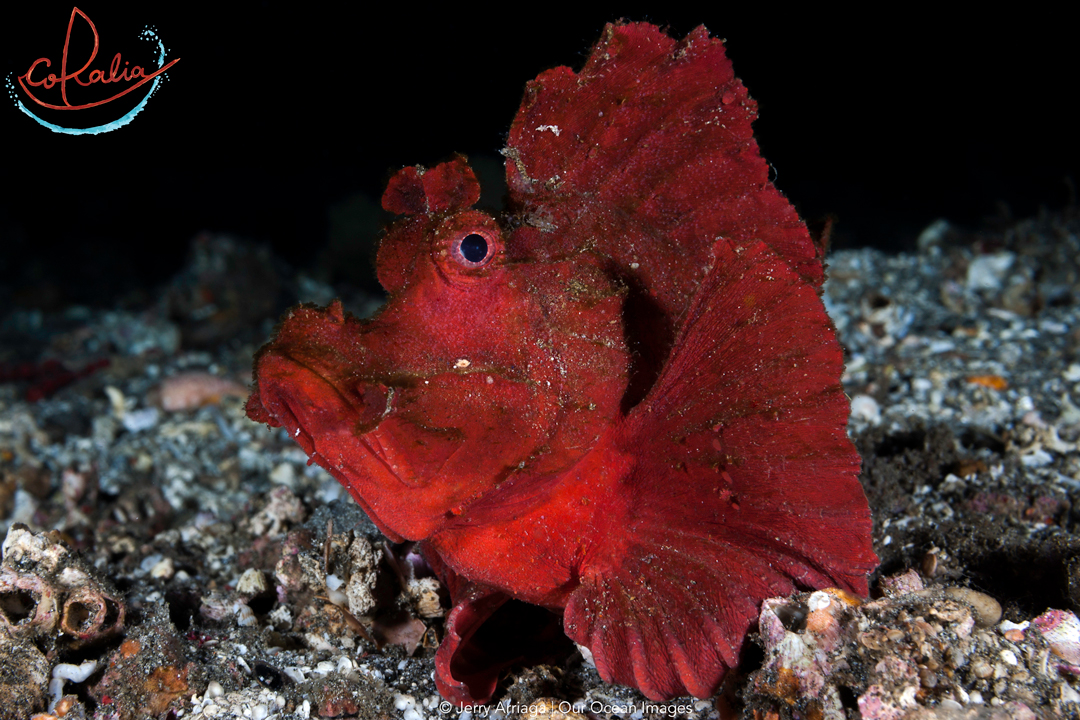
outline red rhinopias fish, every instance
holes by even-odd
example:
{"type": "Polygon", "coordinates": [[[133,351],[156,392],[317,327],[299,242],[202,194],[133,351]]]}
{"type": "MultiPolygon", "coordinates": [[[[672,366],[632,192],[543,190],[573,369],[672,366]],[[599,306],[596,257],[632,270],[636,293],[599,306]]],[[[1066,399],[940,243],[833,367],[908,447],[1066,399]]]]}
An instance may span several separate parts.
{"type": "Polygon", "coordinates": [[[505,151],[510,205],[502,218],[472,209],[480,186],[463,156],[429,169],[406,167],[391,178],[382,206],[404,217],[390,227],[378,251],[378,276],[390,299],[376,317],[357,321],[339,306],[294,308],[256,359],[257,387],[247,406],[251,418],[287,429],[309,455],[338,479],[390,539],[414,540],[450,589],[453,607],[436,660],[438,689],[457,703],[487,702],[508,663],[539,659],[562,638],[545,619],[561,620],[566,637],[589,648],[603,679],[632,685],[652,699],[711,694],[737,657],[763,598],[832,585],[865,595],[866,573],[875,567],[868,505],[857,479],[859,458],[845,431],[849,407],[841,386],[842,352],[819,296],[823,275],[821,251],[787,200],[773,186],[750,129],[757,108],[732,70],[721,43],[700,27],[679,43],[650,24],[611,24],[578,74],[565,66],[548,70],[528,85],[505,151]]]}

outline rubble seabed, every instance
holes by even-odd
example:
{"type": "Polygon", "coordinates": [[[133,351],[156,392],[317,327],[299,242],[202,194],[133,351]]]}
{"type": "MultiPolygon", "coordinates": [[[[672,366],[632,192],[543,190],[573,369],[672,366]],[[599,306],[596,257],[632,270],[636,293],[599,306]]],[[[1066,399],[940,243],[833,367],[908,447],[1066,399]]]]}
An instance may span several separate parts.
{"type": "MultiPolygon", "coordinates": [[[[2,319],[3,348],[31,347],[40,361],[60,357],[73,372],[71,384],[31,403],[25,383],[0,384],[0,528],[7,533],[0,573],[0,717],[137,718],[479,718],[727,718],[1080,718],[1080,539],[1075,499],[1080,491],[1080,269],[1080,218],[1066,211],[972,235],[936,223],[924,232],[916,254],[887,255],[871,250],[832,253],[824,299],[848,354],[844,385],[852,401],[851,433],[864,457],[863,481],[874,513],[875,547],[883,562],[869,600],[826,589],[765,601],[755,638],[765,658],[729,678],[717,698],[651,703],[630,689],[603,684],[586,659],[512,673],[490,710],[445,708],[431,675],[446,596],[409,547],[389,545],[335,482],[284,435],[246,420],[242,404],[253,352],[269,331],[271,316],[235,323],[238,315],[199,305],[205,286],[220,289],[208,266],[253,267],[236,303],[270,312],[275,299],[257,297],[260,288],[325,303],[338,292],[304,277],[283,277],[274,263],[234,262],[258,252],[230,238],[202,237],[196,258],[151,307],[102,311],[74,308],[54,316],[14,310],[2,319]],[[110,364],[80,375],[105,355],[110,364]]],[[[345,302],[357,315],[370,312],[376,301],[358,294],[345,302]]]]}

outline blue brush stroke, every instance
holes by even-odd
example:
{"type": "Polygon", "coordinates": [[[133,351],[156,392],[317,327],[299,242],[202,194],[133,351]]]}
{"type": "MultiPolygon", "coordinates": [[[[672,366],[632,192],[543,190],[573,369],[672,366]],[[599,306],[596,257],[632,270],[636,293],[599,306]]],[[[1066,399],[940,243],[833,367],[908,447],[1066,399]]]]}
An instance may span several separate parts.
{"type": "MultiPolygon", "coordinates": [[[[130,123],[138,113],[142,111],[150,98],[154,93],[163,75],[155,77],[150,89],[141,102],[121,118],[106,124],[89,128],[68,128],[47,122],[35,115],[20,101],[16,99],[16,107],[44,127],[58,133],[72,135],[93,135],[108,132],[124,126],[130,123]]],[[[160,39],[156,35],[152,36],[157,40],[159,51],[158,66],[159,70],[165,62],[165,48],[160,39]]]]}

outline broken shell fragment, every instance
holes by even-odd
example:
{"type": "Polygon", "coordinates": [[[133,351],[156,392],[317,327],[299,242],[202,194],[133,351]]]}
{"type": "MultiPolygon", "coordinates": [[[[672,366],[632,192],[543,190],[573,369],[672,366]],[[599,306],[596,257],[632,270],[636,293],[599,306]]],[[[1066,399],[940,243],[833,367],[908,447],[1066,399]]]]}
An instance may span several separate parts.
{"type": "Polygon", "coordinates": [[[1073,612],[1051,609],[1031,621],[1031,625],[1042,634],[1049,644],[1052,653],[1063,660],[1064,664],[1059,663],[1059,669],[1075,674],[1080,674],[1080,621],[1073,612]]]}
{"type": "Polygon", "coordinates": [[[442,586],[435,578],[430,577],[411,579],[406,590],[415,603],[417,615],[423,618],[432,618],[444,616],[447,610],[442,606],[439,594],[442,586]]]}
{"type": "Polygon", "coordinates": [[[831,589],[795,596],[801,601],[785,598],[772,598],[764,601],[759,618],[759,631],[765,642],[767,657],[765,667],[754,684],[755,691],[779,698],[789,703],[800,697],[814,698],[831,707],[837,699],[827,695],[819,698],[825,683],[825,677],[833,670],[828,654],[836,649],[840,641],[839,619],[860,601],[846,593],[831,589]]]}
{"type": "Polygon", "coordinates": [[[885,577],[881,581],[881,587],[885,595],[890,598],[906,595],[923,590],[924,586],[922,579],[914,569],[910,569],[905,572],[885,577]]]}
{"type": "Polygon", "coordinates": [[[1019,642],[1023,640],[1025,635],[1025,631],[1030,625],[1030,621],[1025,621],[1021,623],[1015,623],[1005,620],[998,625],[998,628],[1006,639],[1012,642],[1019,642]]]}
{"type": "Polygon", "coordinates": [[[263,572],[254,568],[249,568],[241,575],[236,584],[236,592],[241,595],[251,597],[266,592],[269,588],[266,578],[263,572]]]}

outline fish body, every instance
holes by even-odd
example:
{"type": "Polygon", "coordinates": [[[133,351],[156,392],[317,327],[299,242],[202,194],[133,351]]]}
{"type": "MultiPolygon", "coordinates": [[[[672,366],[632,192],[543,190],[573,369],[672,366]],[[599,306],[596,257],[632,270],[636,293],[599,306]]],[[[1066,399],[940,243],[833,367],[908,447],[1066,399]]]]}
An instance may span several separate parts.
{"type": "Polygon", "coordinates": [[[247,407],[251,418],[286,428],[309,455],[338,479],[390,539],[420,541],[425,556],[448,586],[454,604],[436,660],[436,681],[444,696],[463,705],[490,700],[501,670],[516,661],[542,659],[555,642],[540,615],[518,646],[492,627],[511,627],[510,600],[549,609],[570,639],[590,649],[602,678],[635,686],[652,699],[711,694],[737,657],[762,599],[801,588],[834,586],[865,595],[867,574],[875,565],[867,503],[857,479],[860,460],[845,432],[848,405],[840,384],[843,355],[818,294],[824,275],[821,252],[790,205],[771,184],[749,127],[757,108],[733,73],[720,43],[700,27],[680,42],[645,23],[609,25],[581,71],[554,67],[528,85],[505,150],[510,199],[507,214],[498,218],[471,208],[480,196],[477,179],[462,156],[431,168],[407,167],[390,179],[383,207],[402,216],[381,241],[376,268],[390,299],[376,317],[358,321],[339,305],[294,308],[255,359],[256,388],[247,407]]]}

